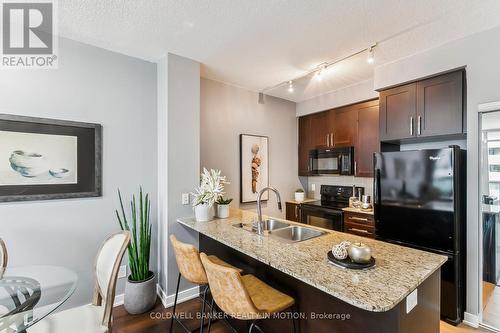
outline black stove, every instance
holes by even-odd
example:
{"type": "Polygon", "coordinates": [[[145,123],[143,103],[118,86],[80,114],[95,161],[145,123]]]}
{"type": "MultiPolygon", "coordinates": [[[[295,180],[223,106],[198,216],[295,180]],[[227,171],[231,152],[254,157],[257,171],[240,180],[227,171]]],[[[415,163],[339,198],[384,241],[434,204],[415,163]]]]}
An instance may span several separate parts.
{"type": "MultiPolygon", "coordinates": [[[[339,231],[343,231],[343,213],[342,209],[349,206],[349,199],[352,195],[353,190],[352,186],[343,186],[321,185],[320,192],[321,196],[321,200],[301,204],[301,209],[302,213],[301,220],[304,223],[328,229],[339,231]]],[[[356,194],[365,192],[363,187],[356,187],[356,194]]]]}

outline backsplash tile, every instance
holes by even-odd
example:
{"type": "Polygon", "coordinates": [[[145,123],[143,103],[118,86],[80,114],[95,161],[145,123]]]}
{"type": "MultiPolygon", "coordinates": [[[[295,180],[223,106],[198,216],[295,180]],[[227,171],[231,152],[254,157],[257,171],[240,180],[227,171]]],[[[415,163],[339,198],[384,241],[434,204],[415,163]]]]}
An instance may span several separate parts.
{"type": "Polygon", "coordinates": [[[364,193],[370,195],[373,199],[373,178],[358,177],[350,176],[315,176],[313,177],[308,177],[307,181],[308,185],[307,192],[307,197],[319,199],[320,197],[320,185],[331,185],[350,186],[354,185],[366,188],[364,193]],[[315,186],[315,191],[311,190],[313,183],[315,186]]]}

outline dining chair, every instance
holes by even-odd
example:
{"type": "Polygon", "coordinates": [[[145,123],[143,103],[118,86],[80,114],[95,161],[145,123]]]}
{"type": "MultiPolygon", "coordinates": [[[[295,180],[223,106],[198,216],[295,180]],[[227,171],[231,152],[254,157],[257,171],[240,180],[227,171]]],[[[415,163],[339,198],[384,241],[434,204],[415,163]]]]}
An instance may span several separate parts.
{"type": "Polygon", "coordinates": [[[130,231],[123,231],[113,235],[106,240],[101,247],[96,258],[94,267],[95,275],[95,286],[93,299],[91,304],[78,307],[63,311],[47,317],[28,329],[28,333],[112,333],[112,313],[115,294],[115,289],[119,268],[121,261],[130,241],[130,231]]]}
{"type": "Polygon", "coordinates": [[[0,238],[0,280],[3,276],[3,274],[7,266],[8,260],[8,254],[7,250],[6,245],[2,238],[0,238]]]}

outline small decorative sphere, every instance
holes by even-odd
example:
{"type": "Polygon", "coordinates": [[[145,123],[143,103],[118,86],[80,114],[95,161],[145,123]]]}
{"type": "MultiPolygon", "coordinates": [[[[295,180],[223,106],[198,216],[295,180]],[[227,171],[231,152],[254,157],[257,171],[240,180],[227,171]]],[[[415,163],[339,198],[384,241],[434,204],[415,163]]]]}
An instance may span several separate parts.
{"type": "Polygon", "coordinates": [[[346,250],[350,247],[351,243],[352,242],[346,241],[344,241],[340,243],[339,246],[340,246],[346,249],[346,250]]]}
{"type": "Polygon", "coordinates": [[[339,245],[335,245],[332,249],[332,253],[335,258],[339,260],[343,260],[347,258],[348,257],[348,253],[347,248],[342,245],[343,244],[337,244],[339,245]]]}

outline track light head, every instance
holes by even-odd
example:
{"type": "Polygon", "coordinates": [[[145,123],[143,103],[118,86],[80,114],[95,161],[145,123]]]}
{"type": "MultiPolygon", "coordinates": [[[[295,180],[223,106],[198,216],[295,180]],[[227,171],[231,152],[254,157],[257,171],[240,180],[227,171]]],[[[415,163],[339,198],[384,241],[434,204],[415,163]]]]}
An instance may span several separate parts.
{"type": "Polygon", "coordinates": [[[367,61],[369,64],[373,64],[375,60],[374,55],[374,46],[373,46],[368,49],[368,54],[367,61]]]}

